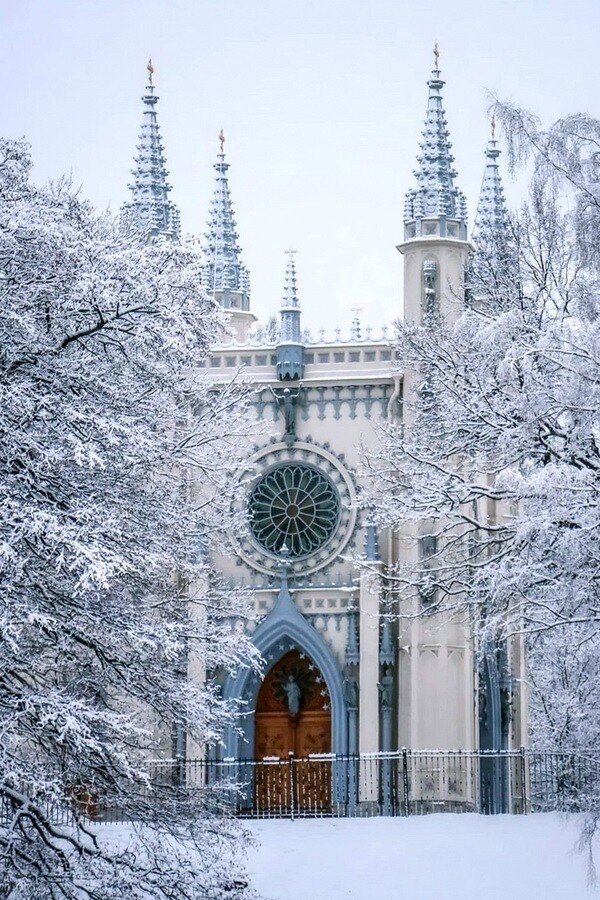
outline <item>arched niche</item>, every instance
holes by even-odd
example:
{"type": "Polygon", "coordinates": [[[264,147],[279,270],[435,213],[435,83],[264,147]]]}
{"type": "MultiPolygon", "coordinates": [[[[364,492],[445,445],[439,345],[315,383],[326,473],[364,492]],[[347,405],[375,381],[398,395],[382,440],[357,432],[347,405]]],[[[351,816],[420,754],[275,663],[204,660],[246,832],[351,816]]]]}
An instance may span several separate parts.
{"type": "MultiPolygon", "coordinates": [[[[269,668],[286,653],[295,649],[309,657],[322,675],[331,702],[331,751],[337,754],[347,754],[347,712],[343,694],[341,674],[336,659],[327,643],[297,609],[289,593],[286,579],[284,579],[274,608],[253,634],[252,640],[269,668]]],[[[252,757],[254,750],[254,715],[262,677],[246,667],[227,677],[223,691],[224,698],[239,703],[243,712],[240,718],[238,731],[232,728],[227,731],[222,756],[237,759],[247,759],[252,757]]]]}

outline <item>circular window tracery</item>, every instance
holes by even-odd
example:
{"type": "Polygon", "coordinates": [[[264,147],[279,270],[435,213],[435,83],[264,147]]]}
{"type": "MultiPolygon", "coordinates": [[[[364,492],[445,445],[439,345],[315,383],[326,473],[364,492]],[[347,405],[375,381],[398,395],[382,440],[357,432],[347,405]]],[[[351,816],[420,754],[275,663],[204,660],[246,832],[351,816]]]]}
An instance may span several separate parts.
{"type": "Polygon", "coordinates": [[[311,466],[300,464],[283,464],[269,471],[257,482],[249,497],[250,526],[255,540],[268,552],[278,554],[285,544],[291,559],[301,558],[316,552],[330,540],[336,529],[340,518],[340,501],[338,492],[329,477],[311,466]]]}

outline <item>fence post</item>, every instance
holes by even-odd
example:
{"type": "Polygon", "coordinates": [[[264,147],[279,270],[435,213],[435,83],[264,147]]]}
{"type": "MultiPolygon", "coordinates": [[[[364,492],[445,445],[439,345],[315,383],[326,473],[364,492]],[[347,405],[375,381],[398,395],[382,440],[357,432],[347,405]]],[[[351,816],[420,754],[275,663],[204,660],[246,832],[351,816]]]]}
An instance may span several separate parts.
{"type": "Polygon", "coordinates": [[[404,800],[404,815],[409,816],[409,791],[408,768],[407,749],[402,747],[402,749],[403,784],[404,800]]]}
{"type": "Polygon", "coordinates": [[[526,777],[526,750],[524,746],[521,746],[520,751],[520,765],[521,783],[522,805],[522,814],[527,814],[527,793],[526,786],[527,782],[526,777]]]}
{"type": "Polygon", "coordinates": [[[294,755],[292,751],[289,751],[289,766],[290,794],[290,814],[291,820],[294,820],[294,770],[293,765],[294,759],[294,755]]]}

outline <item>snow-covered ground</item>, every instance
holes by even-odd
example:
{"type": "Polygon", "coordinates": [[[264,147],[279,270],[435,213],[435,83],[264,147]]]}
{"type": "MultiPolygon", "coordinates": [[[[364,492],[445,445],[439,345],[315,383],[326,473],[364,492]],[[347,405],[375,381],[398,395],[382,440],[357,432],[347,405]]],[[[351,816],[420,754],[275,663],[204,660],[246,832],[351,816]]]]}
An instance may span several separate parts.
{"type": "Polygon", "coordinates": [[[453,815],[448,814],[406,818],[254,821],[249,828],[261,844],[250,851],[248,866],[253,886],[268,900],[434,900],[573,900],[592,900],[600,895],[586,886],[585,858],[573,851],[577,838],[577,820],[564,820],[557,815],[501,816],[453,815]]]}

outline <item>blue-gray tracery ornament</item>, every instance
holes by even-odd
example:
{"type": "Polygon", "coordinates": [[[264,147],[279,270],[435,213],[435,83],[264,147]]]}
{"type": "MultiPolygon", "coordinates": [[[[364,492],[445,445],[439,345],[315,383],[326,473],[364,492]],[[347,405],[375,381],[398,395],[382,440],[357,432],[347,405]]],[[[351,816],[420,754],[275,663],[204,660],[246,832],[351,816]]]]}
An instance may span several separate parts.
{"type": "Polygon", "coordinates": [[[340,517],[340,501],[338,492],[330,478],[316,468],[303,464],[283,464],[272,469],[262,476],[251,492],[249,500],[250,526],[255,540],[267,551],[276,555],[284,544],[288,549],[290,558],[299,559],[317,551],[328,542],[336,530],[340,517]]]}

